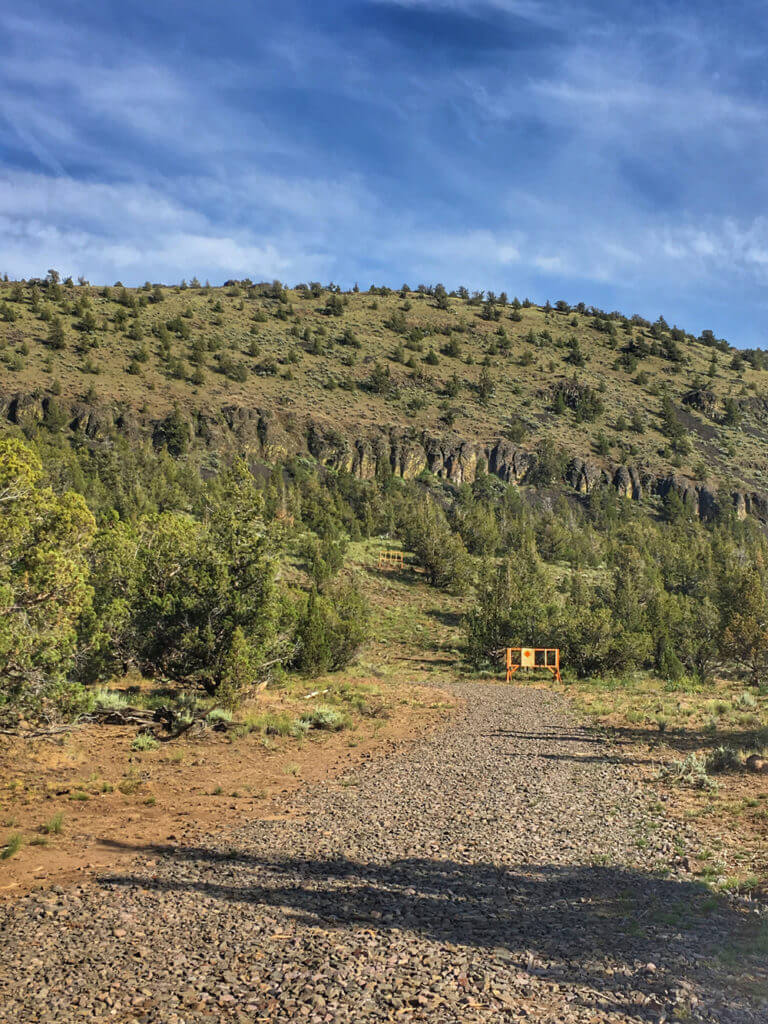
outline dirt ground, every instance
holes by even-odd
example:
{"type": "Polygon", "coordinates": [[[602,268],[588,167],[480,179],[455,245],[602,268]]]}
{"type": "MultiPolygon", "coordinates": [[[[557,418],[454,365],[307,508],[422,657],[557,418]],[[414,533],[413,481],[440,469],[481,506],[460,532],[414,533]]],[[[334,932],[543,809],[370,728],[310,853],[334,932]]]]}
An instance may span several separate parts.
{"type": "MultiPolygon", "coordinates": [[[[140,849],[171,840],[193,842],[195,836],[246,820],[271,818],[274,797],[326,779],[333,786],[341,775],[357,764],[378,757],[425,734],[442,721],[455,701],[431,689],[388,683],[385,695],[386,716],[373,719],[353,715],[353,727],[337,733],[314,731],[302,738],[250,734],[236,737],[208,730],[190,733],[145,752],[131,751],[137,728],[94,724],[82,726],[63,736],[32,740],[4,737],[0,750],[0,820],[4,838],[20,833],[24,843],[16,855],[0,861],[0,899],[12,897],[35,887],[67,884],[134,855],[140,849]],[[62,831],[45,831],[60,814],[62,831]]],[[[260,709],[282,710],[294,703],[283,696],[262,697],[260,709]]]]}

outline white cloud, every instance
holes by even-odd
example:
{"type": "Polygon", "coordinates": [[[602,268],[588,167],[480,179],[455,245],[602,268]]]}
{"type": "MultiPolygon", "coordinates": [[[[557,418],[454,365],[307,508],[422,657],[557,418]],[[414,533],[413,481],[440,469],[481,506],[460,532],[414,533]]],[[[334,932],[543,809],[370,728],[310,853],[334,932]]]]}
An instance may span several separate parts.
{"type": "Polygon", "coordinates": [[[471,14],[480,14],[494,9],[533,22],[544,24],[552,24],[562,19],[562,6],[556,3],[533,0],[369,0],[373,4],[442,10],[456,10],[471,14]]]}
{"type": "MultiPolygon", "coordinates": [[[[485,64],[410,61],[384,35],[346,49],[332,34],[283,32],[265,41],[264,60],[190,63],[52,19],[33,20],[0,14],[0,32],[21,42],[0,64],[0,145],[35,158],[40,172],[0,171],[0,269],[21,275],[41,275],[50,266],[101,281],[243,276],[352,281],[358,276],[397,284],[401,278],[534,293],[570,282],[587,302],[621,289],[655,298],[660,289],[724,290],[736,283],[761,289],[768,278],[768,227],[763,219],[734,215],[731,181],[743,176],[759,197],[767,151],[766,108],[758,94],[739,94],[736,76],[712,75],[712,45],[697,22],[659,24],[628,35],[616,23],[586,19],[574,33],[542,31],[542,51],[496,55],[485,64]],[[317,143],[300,113],[282,129],[269,130],[253,96],[279,83],[340,97],[360,112],[360,144],[342,124],[338,149],[333,136],[317,143]],[[394,159],[379,161],[365,150],[380,122],[388,126],[394,159]]],[[[581,18],[573,5],[509,0],[368,0],[482,15],[502,11],[548,27],[581,18]]]]}
{"type": "Polygon", "coordinates": [[[53,264],[65,274],[83,274],[93,280],[171,280],[192,275],[216,277],[243,276],[271,278],[277,276],[329,278],[336,268],[340,254],[334,241],[373,236],[376,204],[357,181],[290,180],[253,173],[230,181],[226,187],[212,179],[187,179],[175,191],[147,184],[86,182],[27,172],[8,172],[0,178],[0,250],[5,270],[17,276],[40,276],[53,264]],[[214,218],[205,214],[199,206],[201,198],[218,210],[227,203],[227,216],[214,218]]]}

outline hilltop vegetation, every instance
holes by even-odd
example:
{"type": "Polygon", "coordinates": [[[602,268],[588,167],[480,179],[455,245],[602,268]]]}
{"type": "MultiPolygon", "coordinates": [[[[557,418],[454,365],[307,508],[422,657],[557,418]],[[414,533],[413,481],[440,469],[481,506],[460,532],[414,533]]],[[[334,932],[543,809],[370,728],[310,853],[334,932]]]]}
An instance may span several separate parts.
{"type": "Polygon", "coordinates": [[[46,281],[2,284],[4,382],[7,414],[0,451],[2,541],[0,659],[5,704],[29,714],[75,714],[91,706],[93,687],[132,669],[206,694],[222,706],[234,707],[259,684],[291,671],[310,674],[342,668],[367,639],[368,606],[345,555],[350,541],[385,535],[395,538],[430,586],[466,595],[463,658],[477,667],[495,663],[504,644],[537,642],[562,647],[568,668],[582,676],[645,669],[674,681],[686,675],[705,685],[715,671],[739,669],[757,686],[768,663],[768,545],[756,519],[742,520],[728,501],[712,503],[705,518],[674,489],[633,503],[594,477],[587,495],[562,484],[568,455],[586,451],[700,475],[723,468],[714,488],[732,483],[737,447],[756,456],[739,468],[741,481],[761,482],[765,445],[759,430],[763,353],[736,353],[723,341],[579,306],[538,307],[494,295],[449,295],[439,288],[342,294],[334,287],[230,284],[220,290],[198,285],[94,288],[60,281],[53,271],[46,281]],[[359,472],[266,442],[259,419],[256,437],[215,433],[219,412],[274,407],[330,436],[393,427],[477,438],[503,436],[536,449],[524,476],[501,479],[478,457],[459,482],[380,457],[359,472]],[[120,413],[90,420],[81,410],[107,408],[120,413]]]}
{"type": "MultiPolygon", "coordinates": [[[[0,288],[0,385],[5,395],[46,397],[46,426],[61,427],[73,402],[116,408],[154,423],[180,409],[182,416],[210,424],[225,407],[272,410],[294,424],[309,418],[331,437],[355,438],[388,426],[436,437],[488,442],[504,437],[530,451],[549,444],[566,458],[577,456],[604,465],[627,464],[658,473],[679,472],[718,488],[768,488],[768,401],[768,360],[762,350],[739,351],[707,331],[697,338],[659,317],[655,322],[560,301],[542,306],[492,293],[448,293],[441,287],[341,293],[335,286],[229,283],[220,289],[198,284],[95,287],[64,282],[52,271],[44,282],[3,282],[0,288]]],[[[22,409],[12,415],[28,432],[41,412],[22,409]]]]}

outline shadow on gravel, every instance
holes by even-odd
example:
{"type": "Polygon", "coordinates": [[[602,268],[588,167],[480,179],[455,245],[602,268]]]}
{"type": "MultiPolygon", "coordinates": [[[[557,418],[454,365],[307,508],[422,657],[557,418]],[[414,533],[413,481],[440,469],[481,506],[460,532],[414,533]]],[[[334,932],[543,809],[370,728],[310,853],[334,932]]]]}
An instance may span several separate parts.
{"type": "Polygon", "coordinates": [[[370,929],[385,933],[403,929],[435,942],[481,950],[498,967],[573,986],[577,998],[594,1007],[594,993],[599,993],[599,1006],[626,1010],[628,999],[637,1018],[658,1021],[661,1006],[669,1002],[668,991],[694,983],[700,996],[717,1002],[746,995],[768,997],[768,930],[765,923],[715,896],[700,883],[658,877],[631,870],[596,866],[527,865],[524,870],[414,858],[379,864],[344,859],[259,858],[242,851],[179,846],[150,848],[164,856],[157,875],[114,876],[101,879],[104,886],[193,893],[207,900],[276,908],[306,926],[345,931],[370,929]],[[727,997],[715,978],[719,968],[744,978],[741,994],[732,987],[727,997]],[[593,996],[585,997],[584,985],[593,990],[593,996]]]}
{"type": "Polygon", "coordinates": [[[641,757],[635,754],[610,753],[615,747],[630,746],[629,740],[613,739],[609,740],[604,736],[586,731],[579,734],[566,731],[529,732],[507,729],[499,729],[487,734],[489,737],[504,738],[516,741],[544,741],[553,745],[561,744],[578,744],[601,747],[606,746],[606,753],[569,753],[567,745],[563,752],[547,753],[537,749],[531,750],[524,746],[520,752],[508,751],[505,755],[511,758],[528,758],[532,755],[546,760],[563,761],[572,761],[578,763],[600,762],[614,764],[646,765],[657,763],[657,759],[641,757]]]}
{"type": "Polygon", "coordinates": [[[533,755],[529,753],[519,753],[509,752],[504,755],[507,757],[528,760],[533,756],[544,760],[561,761],[569,761],[575,763],[588,763],[592,762],[609,764],[630,765],[636,766],[641,765],[658,765],[658,758],[645,758],[634,756],[625,756],[617,754],[592,754],[546,753],[536,751],[533,755]]]}
{"type": "Polygon", "coordinates": [[[582,743],[603,744],[607,742],[604,737],[597,736],[587,731],[573,734],[568,731],[553,730],[544,732],[529,732],[507,729],[497,729],[487,734],[494,737],[506,737],[516,739],[582,743]]]}
{"type": "MultiPolygon", "coordinates": [[[[542,741],[553,745],[578,743],[606,747],[607,751],[623,748],[633,751],[643,748],[652,753],[657,750],[668,761],[670,750],[682,754],[725,746],[746,750],[765,747],[766,729],[726,730],[685,730],[660,732],[656,729],[605,726],[599,733],[587,729],[583,732],[557,731],[528,732],[511,729],[500,729],[487,733],[488,737],[506,738],[516,741],[542,741]]],[[[545,753],[537,749],[532,751],[523,748],[524,754],[510,753],[510,757],[535,755],[544,759],[583,762],[589,761],[636,765],[658,765],[659,757],[642,757],[637,752],[596,754],[545,753]]]]}

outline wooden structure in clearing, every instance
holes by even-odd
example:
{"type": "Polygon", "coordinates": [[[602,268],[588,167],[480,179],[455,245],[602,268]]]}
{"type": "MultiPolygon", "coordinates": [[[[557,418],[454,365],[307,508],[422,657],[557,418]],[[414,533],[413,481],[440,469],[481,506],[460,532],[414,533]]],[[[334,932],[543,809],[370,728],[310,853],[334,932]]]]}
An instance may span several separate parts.
{"type": "Polygon", "coordinates": [[[390,550],[386,550],[379,553],[378,566],[379,570],[388,570],[390,569],[403,570],[404,566],[404,559],[402,551],[390,550]]]}
{"type": "Polygon", "coordinates": [[[560,650],[555,648],[506,648],[506,681],[509,682],[514,674],[521,668],[542,668],[548,670],[559,683],[561,681],[560,666],[560,650]]]}

